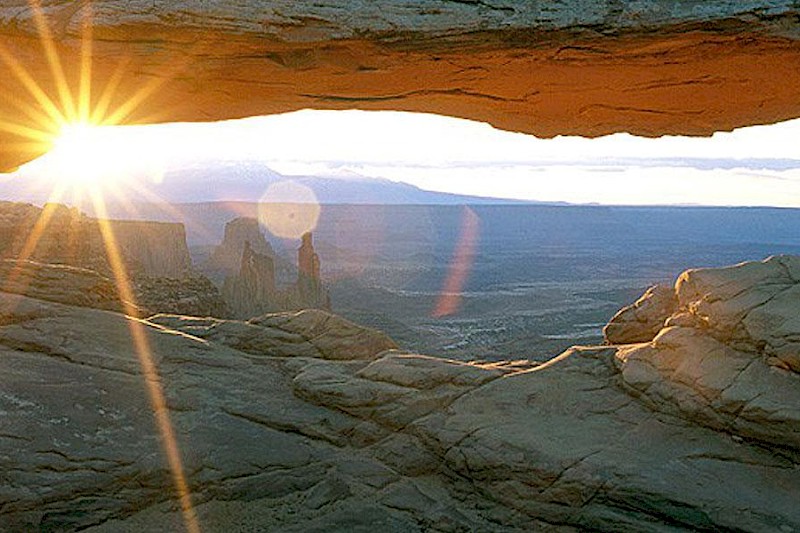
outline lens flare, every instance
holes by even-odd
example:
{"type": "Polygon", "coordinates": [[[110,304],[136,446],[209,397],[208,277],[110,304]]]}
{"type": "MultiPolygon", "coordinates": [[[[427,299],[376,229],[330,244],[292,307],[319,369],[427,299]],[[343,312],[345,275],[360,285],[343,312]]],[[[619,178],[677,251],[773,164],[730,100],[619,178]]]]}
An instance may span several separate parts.
{"type": "Polygon", "coordinates": [[[460,236],[452,257],[449,267],[448,274],[432,314],[435,319],[455,314],[461,306],[462,294],[473,265],[480,232],[480,219],[473,209],[465,207],[463,212],[460,236]]]}
{"type": "Polygon", "coordinates": [[[157,427],[161,437],[163,447],[182,509],[185,524],[189,533],[199,533],[200,529],[182,462],[180,450],[166,403],[162,381],[155,363],[144,323],[135,318],[136,310],[135,298],[129,276],[112,228],[107,216],[104,201],[100,195],[92,195],[92,200],[98,215],[99,226],[120,298],[124,306],[135,351],[138,357],[157,427]]]}
{"type": "Polygon", "coordinates": [[[302,235],[315,229],[321,212],[321,207],[313,190],[295,181],[286,180],[270,185],[260,200],[258,207],[258,217],[260,222],[271,233],[277,237],[289,239],[299,239],[302,235]]]}

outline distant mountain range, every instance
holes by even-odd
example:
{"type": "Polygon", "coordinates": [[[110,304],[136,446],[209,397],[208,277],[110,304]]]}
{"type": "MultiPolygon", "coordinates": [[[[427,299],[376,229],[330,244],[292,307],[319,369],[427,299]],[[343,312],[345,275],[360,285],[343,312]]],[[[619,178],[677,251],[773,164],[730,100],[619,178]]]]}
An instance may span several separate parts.
{"type": "Polygon", "coordinates": [[[262,163],[254,162],[215,162],[210,164],[170,171],[156,190],[160,197],[170,202],[193,203],[215,201],[260,201],[270,185],[289,180],[311,189],[320,204],[375,204],[398,205],[406,204],[429,205],[494,204],[518,204],[530,202],[428,191],[412,185],[381,178],[367,177],[353,173],[330,176],[285,176],[272,170],[262,163]]]}
{"type": "MultiPolygon", "coordinates": [[[[290,181],[312,190],[318,202],[322,204],[438,205],[527,204],[532,202],[444,193],[424,190],[415,186],[386,179],[367,177],[351,173],[332,176],[285,176],[274,171],[263,163],[252,161],[205,161],[194,166],[168,170],[158,183],[147,183],[147,189],[168,203],[198,203],[226,201],[251,202],[264,201],[265,192],[274,184],[290,181]]],[[[47,177],[31,179],[4,179],[0,191],[0,199],[41,203],[47,201],[52,188],[47,177]]],[[[133,203],[150,202],[153,198],[129,198],[133,203]]]]}

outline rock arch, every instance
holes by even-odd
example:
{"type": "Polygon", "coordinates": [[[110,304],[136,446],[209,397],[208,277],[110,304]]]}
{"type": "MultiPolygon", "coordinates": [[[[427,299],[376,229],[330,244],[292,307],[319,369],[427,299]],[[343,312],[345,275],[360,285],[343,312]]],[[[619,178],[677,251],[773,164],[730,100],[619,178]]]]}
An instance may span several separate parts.
{"type": "Polygon", "coordinates": [[[562,134],[596,136],[622,131],[649,136],[669,134],[704,135],[745,125],[769,123],[800,116],[800,13],[796,1],[674,2],[667,0],[585,2],[578,0],[543,2],[428,0],[411,4],[390,0],[335,2],[292,1],[263,2],[114,1],[68,2],[61,0],[41,1],[44,24],[39,25],[30,1],[17,0],[0,7],[3,60],[0,64],[0,130],[0,169],[7,171],[41,154],[47,147],[29,144],[18,126],[32,127],[45,110],[33,98],[24,77],[14,75],[14,64],[20,65],[59,106],[58,72],[49,67],[38,35],[45,26],[51,35],[69,87],[78,93],[82,34],[91,9],[93,108],[109,93],[109,110],[131,101],[116,118],[123,123],[214,120],[276,113],[302,109],[389,109],[438,113],[488,122],[499,128],[549,137],[562,134]]]}

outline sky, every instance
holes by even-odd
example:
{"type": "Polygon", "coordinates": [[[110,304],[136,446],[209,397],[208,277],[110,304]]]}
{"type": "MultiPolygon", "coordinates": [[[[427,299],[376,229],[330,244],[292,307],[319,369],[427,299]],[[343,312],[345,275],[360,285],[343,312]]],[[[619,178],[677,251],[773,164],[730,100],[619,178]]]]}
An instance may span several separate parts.
{"type": "Polygon", "coordinates": [[[564,137],[546,139],[494,129],[489,124],[435,115],[401,112],[307,110],[286,114],[210,123],[189,123],[95,128],[73,127],[67,130],[53,151],[0,181],[44,179],[52,175],[71,176],[69,180],[113,183],[116,178],[157,185],[171,170],[212,160],[259,162],[283,175],[345,176],[355,174],[408,183],[429,190],[483,196],[544,201],[611,204],[756,205],[800,207],[800,154],[796,145],[800,135],[800,119],[767,126],[748,127],[703,138],[665,137],[654,139],[617,134],[595,139],[564,137]]]}

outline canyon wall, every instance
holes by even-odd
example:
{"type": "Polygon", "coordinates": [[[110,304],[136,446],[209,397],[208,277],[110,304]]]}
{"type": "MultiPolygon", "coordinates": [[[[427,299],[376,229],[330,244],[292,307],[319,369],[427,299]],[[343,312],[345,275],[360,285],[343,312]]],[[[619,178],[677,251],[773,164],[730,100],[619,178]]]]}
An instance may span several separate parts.
{"type": "Polygon", "coordinates": [[[760,0],[725,2],[634,0],[527,2],[463,2],[428,0],[411,4],[394,0],[370,2],[213,2],[96,0],[90,3],[44,2],[39,12],[26,2],[5,3],[0,12],[3,47],[0,56],[0,90],[7,97],[0,106],[0,169],[9,170],[48,149],[48,138],[59,126],[41,112],[58,110],[69,118],[69,96],[80,93],[82,37],[92,35],[91,106],[116,123],[218,120],[304,109],[384,109],[436,113],[490,122],[495,127],[547,137],[562,134],[593,136],[622,132],[653,136],[668,134],[704,135],[745,125],[770,123],[800,116],[800,27],[797,2],[760,0]],[[49,58],[38,36],[54,40],[49,58]]]}
{"type": "Polygon", "coordinates": [[[186,241],[186,234],[184,224],[146,221],[127,221],[115,220],[111,222],[111,227],[121,248],[126,256],[130,258],[135,269],[151,276],[174,278],[180,278],[186,275],[192,268],[190,255],[186,241]]]}
{"type": "MultiPolygon", "coordinates": [[[[48,264],[64,264],[86,268],[108,275],[112,273],[101,228],[97,220],[84,215],[76,209],[49,203],[44,209],[27,204],[0,202],[0,258],[13,259],[29,259],[48,264]]],[[[181,278],[192,270],[183,224],[140,221],[110,221],[109,225],[130,275],[181,278]]]]}

